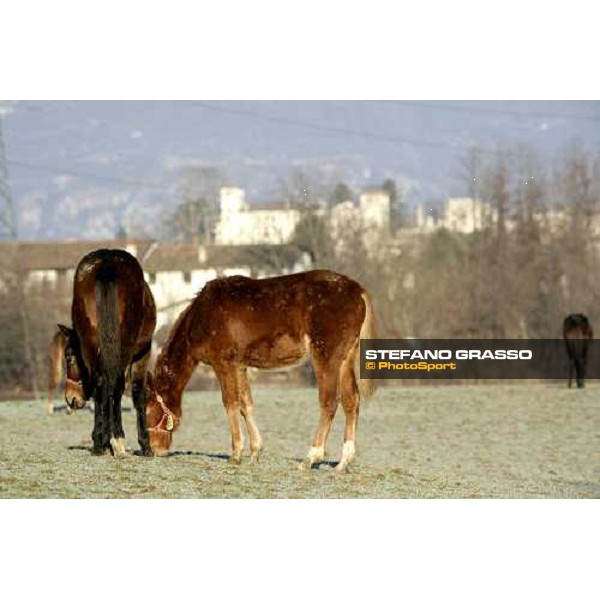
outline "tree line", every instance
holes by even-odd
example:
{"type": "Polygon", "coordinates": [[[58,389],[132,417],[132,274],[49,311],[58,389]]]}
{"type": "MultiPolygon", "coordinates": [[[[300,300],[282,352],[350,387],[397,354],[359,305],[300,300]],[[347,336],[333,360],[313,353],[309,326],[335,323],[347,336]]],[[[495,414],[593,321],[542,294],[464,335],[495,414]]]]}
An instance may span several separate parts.
{"type": "MultiPolygon", "coordinates": [[[[325,197],[325,212],[306,210],[295,231],[293,242],[311,252],[315,268],[329,268],[352,276],[371,292],[379,318],[380,337],[464,338],[554,338],[560,336],[562,319],[571,312],[584,312],[595,325],[600,315],[600,155],[574,143],[552,162],[545,161],[527,148],[513,148],[492,154],[473,148],[457,168],[465,194],[490,208],[482,213],[481,228],[466,235],[441,228],[428,233],[403,226],[400,212],[388,231],[368,232],[358,220],[340,229],[333,228],[327,214],[335,205],[348,199],[352,190],[342,181],[332,181],[326,186],[295,170],[285,185],[292,203],[311,206],[325,197]]],[[[32,283],[13,251],[1,250],[0,265],[0,392],[14,394],[36,388],[42,393],[47,383],[48,347],[57,322],[69,321],[71,283],[32,283]]],[[[189,173],[181,181],[180,206],[163,220],[164,238],[170,241],[194,241],[202,232],[197,223],[211,224],[207,216],[215,215],[218,187],[222,183],[218,173],[189,173]]],[[[383,183],[393,199],[392,212],[402,205],[402,193],[391,180],[383,183]]]]}

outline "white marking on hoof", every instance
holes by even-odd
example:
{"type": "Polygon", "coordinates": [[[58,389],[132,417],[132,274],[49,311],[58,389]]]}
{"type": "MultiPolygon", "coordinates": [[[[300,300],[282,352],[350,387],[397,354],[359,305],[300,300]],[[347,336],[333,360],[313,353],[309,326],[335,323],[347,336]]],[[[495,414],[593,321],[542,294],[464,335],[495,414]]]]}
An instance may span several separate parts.
{"type": "Polygon", "coordinates": [[[47,407],[47,415],[52,415],[54,411],[54,403],[52,402],[53,403],[49,403],[47,407]]]}
{"type": "Polygon", "coordinates": [[[125,447],[124,438],[111,438],[110,443],[115,457],[123,457],[127,455],[127,452],[125,447]]]}
{"type": "Polygon", "coordinates": [[[335,468],[338,473],[345,472],[349,463],[353,460],[355,453],[355,445],[354,441],[350,440],[345,442],[344,442],[343,446],[341,459],[339,463],[335,468]]]}
{"type": "Polygon", "coordinates": [[[319,447],[311,446],[307,455],[306,459],[301,463],[299,467],[301,470],[306,469],[311,469],[312,465],[323,460],[325,455],[324,448],[323,446],[319,447]]]}
{"type": "Polygon", "coordinates": [[[315,462],[319,462],[323,460],[325,455],[324,446],[318,447],[311,446],[307,456],[307,458],[313,465],[315,462]]]}

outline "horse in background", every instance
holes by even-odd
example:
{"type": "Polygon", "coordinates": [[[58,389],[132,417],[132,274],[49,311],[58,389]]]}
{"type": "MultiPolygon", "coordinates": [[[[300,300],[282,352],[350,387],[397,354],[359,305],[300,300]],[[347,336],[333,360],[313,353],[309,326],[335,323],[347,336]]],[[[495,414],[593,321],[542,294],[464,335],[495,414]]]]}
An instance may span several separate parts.
{"type": "Polygon", "coordinates": [[[146,423],[146,376],[152,348],[152,338],[156,324],[156,308],[150,288],[145,282],[141,266],[132,255],[122,250],[101,249],[86,255],[80,262],[75,272],[72,308],[72,329],[62,325],[58,326],[67,341],[64,353],[67,366],[67,383],[64,398],[71,409],[81,409],[92,395],[95,401],[93,440],[93,454],[102,454],[109,450],[116,456],[126,455],[121,410],[121,399],[124,391],[126,370],[130,367],[133,404],[137,413],[138,439],[142,454],[151,455],[151,451],[146,423]]]}
{"type": "Polygon", "coordinates": [[[231,461],[240,464],[243,451],[243,436],[240,417],[244,419],[250,442],[251,461],[258,460],[263,444],[253,413],[253,403],[247,372],[247,367],[272,368],[293,364],[307,355],[311,357],[318,385],[320,412],[319,424],[304,465],[308,467],[323,460],[327,438],[340,400],[345,413],[346,421],[341,460],[335,469],[344,471],[354,456],[361,393],[367,397],[374,392],[374,380],[359,379],[359,339],[376,337],[375,319],[369,295],[358,283],[343,275],[325,269],[258,280],[237,276],[217,279],[208,283],[179,317],[157,361],[148,404],[148,422],[151,444],[156,454],[164,453],[170,448],[173,433],[181,421],[183,391],[199,361],[211,365],[219,381],[232,437],[231,461]]]}
{"type": "Polygon", "coordinates": [[[583,388],[585,384],[585,379],[588,353],[593,337],[593,330],[586,316],[582,314],[578,313],[569,315],[564,319],[563,326],[563,336],[569,361],[569,380],[568,387],[571,388],[572,382],[573,369],[575,369],[577,388],[583,388]]]}
{"type": "MultiPolygon", "coordinates": [[[[62,331],[60,325],[58,330],[54,335],[51,342],[49,350],[49,374],[47,414],[52,415],[55,409],[55,400],[56,392],[62,381],[66,362],[71,361],[72,349],[67,347],[69,334],[62,331]]],[[[82,383],[80,379],[70,379],[65,382],[65,389],[68,385],[74,390],[82,394],[82,383]]],[[[124,394],[131,397],[132,396],[131,385],[131,374],[132,370],[131,365],[127,368],[126,375],[126,382],[124,394]]],[[[148,371],[154,369],[157,354],[155,345],[153,341],[150,359],[147,366],[148,371]]],[[[65,406],[67,414],[72,414],[72,410],[69,405],[65,406]]],[[[71,376],[75,375],[73,371],[78,368],[75,364],[71,369],[71,376]]],[[[79,403],[75,397],[74,403],[79,403]]],[[[76,397],[76,393],[70,396],[76,397]]]]}
{"type": "MultiPolygon", "coordinates": [[[[51,342],[49,350],[49,371],[48,390],[47,395],[48,401],[46,413],[51,416],[54,412],[56,390],[60,386],[63,375],[63,367],[64,353],[67,341],[63,334],[59,329],[54,335],[51,342]]],[[[67,412],[71,414],[71,408],[67,405],[67,412]]]]}

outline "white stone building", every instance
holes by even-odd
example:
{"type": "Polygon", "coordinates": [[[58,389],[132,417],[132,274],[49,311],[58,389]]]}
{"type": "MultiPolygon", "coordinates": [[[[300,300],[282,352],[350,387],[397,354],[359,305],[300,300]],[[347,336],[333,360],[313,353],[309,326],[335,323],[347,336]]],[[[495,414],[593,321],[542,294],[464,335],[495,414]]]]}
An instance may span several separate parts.
{"type": "MultiPolygon", "coordinates": [[[[220,193],[220,217],[215,229],[215,244],[230,245],[259,244],[289,244],[293,238],[295,230],[303,215],[303,211],[280,204],[256,205],[251,206],[246,202],[244,190],[236,187],[223,187],[220,193]]],[[[376,231],[378,236],[382,231],[389,231],[390,217],[390,199],[388,194],[380,189],[365,190],[360,196],[358,206],[349,200],[334,206],[329,213],[322,208],[313,209],[316,213],[322,216],[328,215],[334,233],[351,226],[353,230],[376,231]]]]}
{"type": "Polygon", "coordinates": [[[417,229],[424,232],[445,228],[452,232],[468,234],[481,230],[485,225],[495,221],[495,212],[490,205],[481,200],[468,197],[457,197],[448,199],[444,205],[443,211],[439,214],[427,213],[421,203],[417,206],[415,212],[417,229]]]}
{"type": "Polygon", "coordinates": [[[493,220],[493,211],[489,204],[485,203],[478,199],[466,197],[460,198],[449,198],[445,207],[444,223],[446,228],[452,231],[466,234],[481,230],[485,224],[493,220]]]}
{"type": "Polygon", "coordinates": [[[274,204],[267,207],[251,207],[245,200],[245,192],[241,188],[233,187],[226,187],[221,189],[220,204],[220,217],[215,230],[215,243],[223,245],[267,244],[282,244],[287,243],[292,239],[295,229],[301,217],[301,211],[283,206],[274,204]]]}

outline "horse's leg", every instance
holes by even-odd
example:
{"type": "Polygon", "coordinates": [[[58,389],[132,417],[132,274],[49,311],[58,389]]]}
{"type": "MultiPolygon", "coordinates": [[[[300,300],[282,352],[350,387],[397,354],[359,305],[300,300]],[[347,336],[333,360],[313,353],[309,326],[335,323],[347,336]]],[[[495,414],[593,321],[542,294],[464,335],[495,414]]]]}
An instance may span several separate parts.
{"type": "Polygon", "coordinates": [[[573,363],[572,359],[569,359],[569,377],[568,388],[571,388],[572,386],[572,381],[573,367],[573,363]]]}
{"type": "MultiPolygon", "coordinates": [[[[49,415],[53,414],[54,410],[56,390],[61,382],[62,376],[62,347],[54,342],[51,349],[49,372],[48,398],[47,413],[49,415]]],[[[68,405],[65,406],[68,414],[72,412],[68,405]]]]}
{"type": "Polygon", "coordinates": [[[147,456],[152,455],[146,421],[146,404],[147,398],[145,385],[147,368],[150,356],[149,352],[130,367],[132,400],[136,411],[138,440],[142,455],[147,456]]]}
{"type": "Polygon", "coordinates": [[[332,362],[321,364],[315,360],[314,365],[318,385],[320,410],[320,418],[318,426],[312,445],[304,462],[300,466],[301,468],[310,467],[314,464],[323,460],[325,453],[325,446],[338,405],[337,392],[338,375],[339,365],[332,362]]]}
{"type": "Polygon", "coordinates": [[[336,471],[341,472],[345,472],[349,463],[351,462],[355,454],[355,440],[358,423],[359,409],[360,399],[354,369],[354,352],[351,352],[349,356],[343,361],[340,371],[340,376],[341,398],[346,420],[343,446],[341,459],[336,467],[336,471]]]}
{"type": "Polygon", "coordinates": [[[583,386],[583,366],[581,358],[577,358],[575,362],[576,381],[577,387],[578,388],[582,388],[583,386]]]}
{"type": "Polygon", "coordinates": [[[55,393],[56,387],[52,378],[49,383],[47,396],[48,400],[47,408],[46,412],[48,415],[52,415],[54,411],[55,393]]]}
{"type": "Polygon", "coordinates": [[[224,365],[215,370],[221,386],[223,403],[228,416],[232,439],[232,453],[230,461],[240,465],[243,451],[243,436],[240,419],[241,409],[241,403],[240,399],[241,391],[239,369],[231,365],[224,365]]]}
{"type": "Polygon", "coordinates": [[[111,409],[111,431],[110,444],[115,457],[122,457],[127,455],[124,439],[125,437],[122,422],[122,418],[121,403],[124,386],[124,377],[122,373],[111,387],[109,394],[109,401],[111,409]]]}
{"type": "Polygon", "coordinates": [[[255,421],[253,413],[253,401],[246,368],[243,368],[239,376],[241,387],[240,393],[241,403],[241,413],[245,421],[249,437],[251,454],[250,458],[251,462],[258,462],[260,453],[263,447],[262,439],[255,421]]]}
{"type": "Polygon", "coordinates": [[[96,382],[94,394],[94,401],[95,405],[94,416],[94,428],[92,433],[93,447],[92,454],[102,455],[109,447],[109,435],[107,431],[108,420],[106,396],[107,391],[104,378],[100,377],[96,382]]]}

